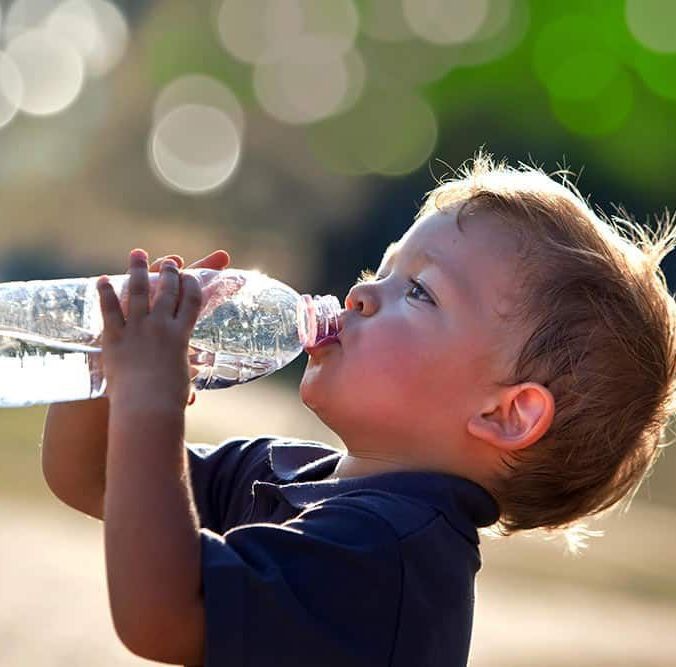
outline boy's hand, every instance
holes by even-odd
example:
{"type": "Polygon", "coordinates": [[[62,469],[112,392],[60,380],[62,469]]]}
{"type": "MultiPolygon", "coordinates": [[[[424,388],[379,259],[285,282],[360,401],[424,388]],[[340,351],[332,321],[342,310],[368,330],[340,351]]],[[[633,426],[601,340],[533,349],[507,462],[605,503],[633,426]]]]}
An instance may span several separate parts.
{"type": "MultiPolygon", "coordinates": [[[[229,265],[230,259],[229,254],[223,250],[216,250],[203,258],[194,262],[186,267],[187,269],[204,268],[216,270],[223,270],[229,265]]],[[[159,272],[161,264],[164,259],[173,259],[177,264],[179,269],[183,269],[184,261],[182,257],[178,255],[168,255],[157,259],[149,267],[149,272],[159,272]]],[[[196,393],[193,385],[191,383],[190,388],[190,395],[188,401],[188,405],[192,405],[196,399],[196,393]]],[[[194,366],[189,365],[190,381],[199,373],[199,369],[194,366]]],[[[204,297],[205,301],[209,299],[209,294],[205,292],[204,297]]],[[[189,350],[188,358],[190,358],[192,350],[189,350]]]]}
{"type": "Polygon", "coordinates": [[[184,409],[190,395],[190,377],[187,358],[189,341],[202,304],[202,293],[198,282],[193,276],[182,274],[175,260],[162,261],[160,275],[152,308],[150,302],[147,254],[140,249],[130,252],[130,271],[128,313],[126,322],[119,300],[105,275],[97,281],[104,324],[102,347],[103,362],[106,370],[107,392],[111,403],[120,398],[136,407],[143,406],[155,409],[184,409]]]}
{"type": "MultiPolygon", "coordinates": [[[[205,268],[217,270],[225,269],[229,264],[230,258],[227,252],[223,250],[216,250],[205,257],[192,263],[185,268],[189,269],[198,268],[205,268]]],[[[180,269],[184,268],[184,261],[181,256],[172,254],[156,259],[149,267],[149,272],[158,272],[161,266],[161,262],[165,259],[173,259],[177,264],[180,269]]]]}

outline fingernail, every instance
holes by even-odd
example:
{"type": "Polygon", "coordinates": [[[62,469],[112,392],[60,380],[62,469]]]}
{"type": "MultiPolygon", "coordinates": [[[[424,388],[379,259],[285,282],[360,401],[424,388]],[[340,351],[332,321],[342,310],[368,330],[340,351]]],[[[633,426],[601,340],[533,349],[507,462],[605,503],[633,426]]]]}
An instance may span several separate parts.
{"type": "Polygon", "coordinates": [[[147,261],[148,257],[148,255],[146,251],[142,249],[138,248],[132,250],[130,254],[136,258],[141,259],[143,259],[147,261]]]}

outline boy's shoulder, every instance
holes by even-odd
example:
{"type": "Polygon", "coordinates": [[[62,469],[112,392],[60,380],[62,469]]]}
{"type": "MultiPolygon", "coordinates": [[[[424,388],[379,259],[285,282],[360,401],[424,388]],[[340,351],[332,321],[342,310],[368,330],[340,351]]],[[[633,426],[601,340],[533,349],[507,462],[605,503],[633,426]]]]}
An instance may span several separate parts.
{"type": "Polygon", "coordinates": [[[355,508],[372,513],[388,524],[401,540],[429,525],[438,517],[472,544],[478,544],[477,526],[491,525],[497,518],[497,507],[493,498],[482,488],[473,482],[453,475],[422,471],[401,471],[358,477],[327,480],[323,478],[333,472],[342,453],[326,444],[315,441],[277,438],[269,443],[271,470],[283,483],[277,490],[286,500],[299,509],[320,504],[355,508]]]}

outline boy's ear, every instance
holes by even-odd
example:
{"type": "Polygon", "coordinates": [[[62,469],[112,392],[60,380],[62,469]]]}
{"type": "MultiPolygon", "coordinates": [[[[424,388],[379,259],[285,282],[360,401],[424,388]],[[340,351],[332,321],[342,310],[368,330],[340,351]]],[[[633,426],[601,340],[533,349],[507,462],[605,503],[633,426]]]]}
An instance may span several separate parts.
{"type": "Polygon", "coordinates": [[[553,420],[555,408],[553,396],[549,390],[539,384],[530,382],[508,387],[500,392],[489,408],[471,417],[467,423],[467,430],[473,436],[503,450],[512,451],[525,448],[537,442],[548,430],[553,420]]]}

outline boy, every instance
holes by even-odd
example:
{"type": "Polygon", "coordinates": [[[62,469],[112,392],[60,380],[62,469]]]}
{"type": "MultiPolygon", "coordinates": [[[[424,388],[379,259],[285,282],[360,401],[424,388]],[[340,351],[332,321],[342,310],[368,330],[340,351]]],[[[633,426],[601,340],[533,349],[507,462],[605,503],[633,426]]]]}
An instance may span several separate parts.
{"type": "MultiPolygon", "coordinates": [[[[104,276],[99,287],[104,320],[103,355],[108,398],[50,407],[43,442],[43,470],[51,489],[69,505],[105,520],[105,544],[109,597],[116,633],[131,651],[152,660],[189,665],[465,666],[471,633],[475,575],[480,566],[477,529],[497,524],[502,535],[533,528],[566,529],[574,549],[578,520],[609,508],[636,489],[654,461],[672,403],[675,371],[674,305],[658,265],[676,243],[676,227],[661,229],[652,242],[635,226],[633,244],[588,208],[579,195],[534,169],[513,170],[480,153],[469,170],[431,193],[411,228],[387,250],[376,276],[367,274],[347,293],[338,342],[312,350],[300,388],[301,400],[344,440],[346,455],[318,443],[285,442],[273,437],[231,440],[214,449],[183,445],[184,409],[189,397],[188,341],[202,302],[197,281],[180,272],[180,262],[163,261],[159,295],[149,304],[146,254],[134,250],[130,260],[130,303],[126,320],[104,276]]],[[[202,265],[226,266],[227,254],[213,254],[202,265]]]]}

